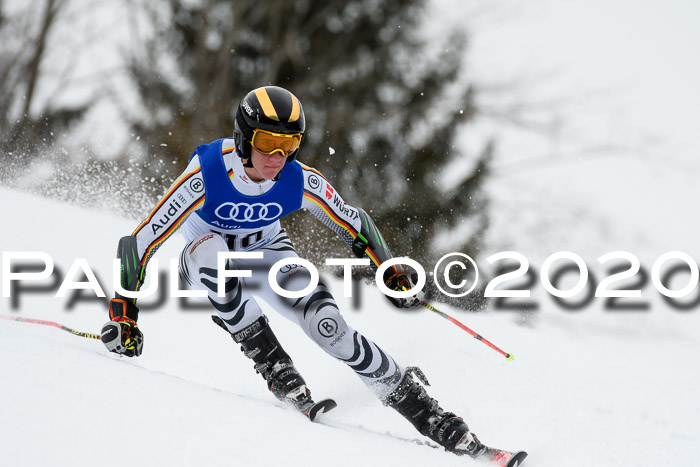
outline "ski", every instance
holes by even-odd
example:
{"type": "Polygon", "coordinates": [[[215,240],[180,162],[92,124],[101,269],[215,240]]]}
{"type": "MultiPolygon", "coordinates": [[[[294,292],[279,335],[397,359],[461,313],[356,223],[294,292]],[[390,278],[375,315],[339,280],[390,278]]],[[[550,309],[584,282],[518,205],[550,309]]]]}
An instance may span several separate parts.
{"type": "Polygon", "coordinates": [[[318,414],[327,412],[337,407],[337,403],[332,399],[325,399],[318,402],[309,401],[311,402],[302,406],[298,408],[304,415],[306,415],[311,422],[314,422],[318,414]]]}
{"type": "Polygon", "coordinates": [[[492,466],[513,467],[517,467],[521,466],[528,455],[526,451],[519,451],[515,453],[489,447],[485,447],[484,452],[478,456],[481,459],[488,461],[488,465],[492,466]]]}

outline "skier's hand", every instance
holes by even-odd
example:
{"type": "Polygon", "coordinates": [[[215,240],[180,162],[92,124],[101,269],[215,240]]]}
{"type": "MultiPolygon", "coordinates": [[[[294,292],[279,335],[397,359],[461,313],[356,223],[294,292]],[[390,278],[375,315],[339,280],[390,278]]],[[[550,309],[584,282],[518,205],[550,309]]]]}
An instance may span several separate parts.
{"type": "Polygon", "coordinates": [[[136,322],[126,317],[118,317],[104,325],[101,332],[101,340],[108,350],[112,352],[130,357],[135,356],[140,356],[143,348],[143,336],[136,322]]]}
{"type": "Polygon", "coordinates": [[[141,355],[143,346],[143,335],[138,327],[136,320],[138,316],[138,309],[134,304],[127,300],[114,298],[110,301],[110,316],[111,320],[103,326],[100,338],[109,351],[130,357],[141,355]]]}
{"type": "MultiPolygon", "coordinates": [[[[413,288],[413,283],[405,273],[398,273],[390,276],[385,282],[385,284],[389,289],[397,291],[405,291],[413,288]]],[[[422,291],[407,298],[395,298],[387,295],[387,298],[398,308],[409,308],[419,306],[421,301],[425,297],[422,291]]]]}

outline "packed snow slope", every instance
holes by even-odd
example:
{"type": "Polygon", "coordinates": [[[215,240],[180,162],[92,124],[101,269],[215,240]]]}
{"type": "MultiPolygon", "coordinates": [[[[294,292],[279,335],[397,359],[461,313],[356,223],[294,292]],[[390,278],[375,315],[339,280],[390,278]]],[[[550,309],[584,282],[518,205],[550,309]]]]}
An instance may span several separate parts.
{"type": "MultiPolygon", "coordinates": [[[[301,331],[271,310],[268,316],[280,340],[294,359],[317,399],[333,396],[340,405],[314,425],[276,401],[230,339],[210,321],[210,310],[183,311],[172,298],[156,311],[143,310],[139,322],[145,337],[144,355],[133,360],[108,353],[99,342],[45,326],[0,320],[0,396],[3,422],[0,426],[1,465],[44,466],[86,466],[163,465],[175,466],[288,465],[380,466],[475,465],[472,461],[405,440],[421,438],[405,420],[375,399],[349,368],[322,353],[301,331]]],[[[536,467],[697,465],[700,457],[698,421],[700,417],[698,362],[700,344],[698,311],[678,312],[655,302],[647,313],[610,313],[594,307],[575,313],[550,307],[545,296],[535,317],[525,320],[510,312],[467,313],[437,305],[516,356],[510,363],[448,322],[427,311],[399,312],[372,286],[363,284],[359,309],[342,296],[342,282],[327,279],[347,320],[390,352],[402,365],[420,365],[433,385],[427,390],[446,409],[461,415],[486,444],[530,453],[527,465],[536,467]]],[[[112,212],[91,212],[0,187],[2,226],[0,237],[3,252],[40,251],[50,254],[63,277],[76,258],[85,258],[107,293],[112,295],[110,264],[119,237],[132,231],[137,222],[118,217],[112,212]]],[[[70,293],[64,298],[55,298],[57,275],[36,283],[51,290],[20,291],[19,304],[3,297],[0,302],[1,314],[56,321],[76,329],[96,333],[107,319],[105,300],[77,300],[69,310],[70,293]]],[[[163,270],[184,244],[181,238],[172,238],[156,255],[163,270]]]]}

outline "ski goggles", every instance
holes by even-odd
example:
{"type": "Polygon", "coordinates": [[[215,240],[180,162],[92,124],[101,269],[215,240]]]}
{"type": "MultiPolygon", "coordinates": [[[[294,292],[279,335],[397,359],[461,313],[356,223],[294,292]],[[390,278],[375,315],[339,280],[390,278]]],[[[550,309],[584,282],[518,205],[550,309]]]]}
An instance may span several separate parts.
{"type": "Polygon", "coordinates": [[[285,157],[289,156],[299,148],[302,136],[301,133],[288,134],[272,132],[255,128],[251,141],[252,147],[262,154],[271,155],[277,151],[285,157]]]}

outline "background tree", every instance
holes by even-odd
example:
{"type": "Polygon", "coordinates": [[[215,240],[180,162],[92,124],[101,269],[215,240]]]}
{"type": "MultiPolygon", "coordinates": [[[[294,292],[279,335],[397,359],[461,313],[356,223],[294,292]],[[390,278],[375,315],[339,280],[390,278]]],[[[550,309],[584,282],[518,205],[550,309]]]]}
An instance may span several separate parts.
{"type": "MultiPolygon", "coordinates": [[[[430,43],[420,27],[425,5],[423,0],[353,1],[231,1],[217,0],[197,1],[166,0],[151,7],[156,30],[140,55],[131,58],[130,70],[144,106],[130,121],[146,152],[154,177],[166,185],[185,165],[195,146],[232,133],[236,103],[250,90],[266,84],[285,86],[301,99],[307,116],[307,133],[299,159],[326,174],[349,203],[364,207],[373,216],[396,254],[408,255],[430,268],[435,254],[447,252],[434,242],[438,233],[457,230],[465,221],[471,224],[470,234],[451,244],[460,251],[476,256],[488,218],[481,189],[491,156],[490,144],[465,167],[449,166],[462,172],[449,190],[441,181],[441,173],[463,153],[455,144],[456,132],[475,115],[474,93],[464,77],[463,53],[467,40],[464,31],[444,31],[440,48],[430,43]]],[[[326,255],[347,253],[332,235],[316,235],[326,229],[308,216],[296,216],[286,221],[286,228],[297,232],[299,255],[322,261],[326,255]]]]}
{"type": "Polygon", "coordinates": [[[44,102],[36,102],[35,92],[43,75],[47,46],[58,18],[66,5],[65,0],[48,0],[40,2],[33,1],[25,8],[15,11],[11,17],[3,14],[3,3],[0,2],[0,76],[0,151],[6,160],[0,177],[4,178],[11,177],[52,146],[57,136],[83,116],[90,104],[86,103],[71,107],[46,107],[44,102]]]}

